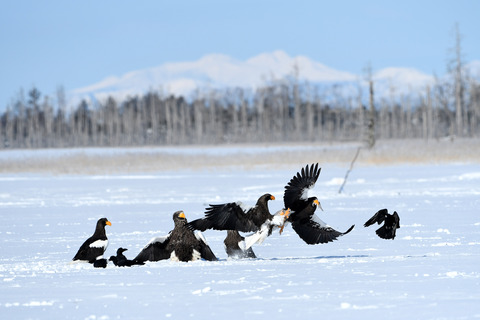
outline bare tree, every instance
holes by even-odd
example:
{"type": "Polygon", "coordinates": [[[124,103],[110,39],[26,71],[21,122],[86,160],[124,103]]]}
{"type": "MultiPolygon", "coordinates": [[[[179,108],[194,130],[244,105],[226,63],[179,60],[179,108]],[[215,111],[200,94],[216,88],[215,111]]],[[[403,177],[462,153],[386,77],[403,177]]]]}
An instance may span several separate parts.
{"type": "Polygon", "coordinates": [[[306,136],[307,140],[312,141],[314,140],[314,116],[312,91],[311,86],[307,84],[307,94],[305,115],[306,121],[306,136]]]}
{"type": "Polygon", "coordinates": [[[374,147],[376,138],[375,137],[375,117],[374,94],[374,87],[372,74],[372,70],[369,64],[366,69],[368,85],[369,87],[369,113],[367,127],[367,145],[370,149],[374,147]]]}
{"type": "Polygon", "coordinates": [[[471,132],[472,136],[477,137],[479,136],[480,132],[480,84],[474,81],[473,80],[470,87],[471,89],[470,98],[472,111],[471,122],[471,126],[472,130],[471,132]]]}
{"type": "Polygon", "coordinates": [[[464,104],[464,88],[462,71],[463,67],[462,57],[461,40],[461,36],[458,23],[456,23],[454,29],[455,44],[454,51],[454,58],[452,62],[453,66],[450,71],[454,74],[455,106],[455,118],[456,122],[455,133],[459,136],[463,136],[466,129],[468,129],[464,125],[464,110],[463,112],[464,104]]]}
{"type": "Polygon", "coordinates": [[[105,101],[83,101],[77,106],[67,110],[63,88],[57,88],[57,109],[55,110],[48,96],[44,96],[42,104],[38,89],[29,91],[26,99],[22,90],[4,112],[0,114],[0,148],[29,148],[79,146],[110,146],[155,145],[197,143],[302,141],[333,141],[354,140],[363,141],[372,149],[377,139],[406,138],[420,138],[429,139],[455,135],[459,127],[466,129],[458,134],[480,135],[480,84],[473,78],[466,82],[463,75],[464,95],[461,99],[463,106],[460,113],[462,121],[458,122],[454,96],[455,79],[437,80],[433,88],[427,87],[426,94],[412,91],[404,96],[396,97],[393,89],[390,97],[375,100],[371,69],[367,69],[366,82],[369,94],[368,106],[363,106],[362,87],[350,97],[341,86],[321,87],[287,79],[272,82],[251,92],[242,89],[218,91],[196,96],[192,102],[176,96],[165,97],[151,91],[142,96],[120,102],[111,97],[105,101]]]}
{"type": "Polygon", "coordinates": [[[199,143],[203,142],[203,108],[204,104],[202,99],[197,98],[194,102],[194,110],[195,136],[195,143],[199,143]]]}

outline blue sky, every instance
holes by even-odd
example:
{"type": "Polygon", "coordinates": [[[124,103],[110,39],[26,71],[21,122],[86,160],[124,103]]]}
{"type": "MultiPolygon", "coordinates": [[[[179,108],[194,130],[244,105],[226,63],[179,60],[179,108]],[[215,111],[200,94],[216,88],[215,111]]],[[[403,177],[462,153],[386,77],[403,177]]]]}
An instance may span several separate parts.
{"type": "Polygon", "coordinates": [[[415,68],[428,74],[445,72],[448,59],[452,57],[450,50],[454,45],[454,24],[458,22],[462,36],[462,46],[465,61],[480,60],[480,0],[395,1],[322,1],[236,0],[108,1],[33,1],[19,0],[15,1],[3,1],[0,13],[0,108],[2,109],[15,98],[21,87],[26,91],[35,86],[44,94],[53,95],[57,86],[62,85],[67,91],[92,84],[112,75],[118,76],[130,71],[147,68],[170,62],[194,61],[209,53],[222,53],[239,60],[244,60],[261,53],[281,49],[291,56],[304,55],[335,69],[360,74],[367,63],[371,64],[374,70],[392,66],[415,68]]]}

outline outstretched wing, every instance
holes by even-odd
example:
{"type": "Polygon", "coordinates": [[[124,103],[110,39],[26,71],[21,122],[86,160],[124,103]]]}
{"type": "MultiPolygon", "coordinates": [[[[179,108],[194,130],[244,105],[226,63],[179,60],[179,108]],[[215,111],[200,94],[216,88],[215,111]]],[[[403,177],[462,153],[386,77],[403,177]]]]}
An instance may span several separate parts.
{"type": "Polygon", "coordinates": [[[398,213],[395,211],[394,210],[393,216],[395,220],[396,227],[397,229],[400,228],[400,219],[398,213]]]}
{"type": "Polygon", "coordinates": [[[153,238],[141,251],[133,260],[137,262],[152,261],[156,261],[168,259],[170,258],[171,252],[167,250],[167,246],[170,240],[170,234],[166,236],[153,238]]]}
{"type": "Polygon", "coordinates": [[[386,209],[381,209],[376,213],[367,221],[365,222],[364,227],[367,227],[375,223],[381,224],[385,219],[388,213],[388,210],[386,209]]]}
{"type": "Polygon", "coordinates": [[[198,241],[199,239],[201,259],[202,258],[209,261],[216,261],[218,260],[209,246],[205,238],[201,232],[195,232],[195,236],[198,241]]]}
{"type": "Polygon", "coordinates": [[[230,203],[217,205],[210,205],[206,210],[204,218],[191,221],[187,227],[202,231],[207,229],[224,230],[235,230],[243,232],[250,232],[258,230],[258,228],[246,215],[246,210],[242,208],[241,203],[232,202],[234,203],[230,203]]]}
{"type": "Polygon", "coordinates": [[[305,220],[296,221],[292,222],[292,226],[295,231],[300,237],[303,240],[308,244],[315,244],[326,243],[331,242],[335,240],[340,236],[344,235],[350,232],[354,228],[354,224],[345,232],[340,232],[336,230],[329,226],[320,219],[314,214],[311,219],[305,220]]]}
{"type": "Polygon", "coordinates": [[[293,211],[297,211],[301,210],[304,203],[308,198],[308,191],[313,188],[319,176],[321,170],[322,169],[318,167],[318,163],[310,165],[308,165],[295,175],[288,183],[285,187],[284,198],[284,202],[285,208],[289,208],[293,211]]]}

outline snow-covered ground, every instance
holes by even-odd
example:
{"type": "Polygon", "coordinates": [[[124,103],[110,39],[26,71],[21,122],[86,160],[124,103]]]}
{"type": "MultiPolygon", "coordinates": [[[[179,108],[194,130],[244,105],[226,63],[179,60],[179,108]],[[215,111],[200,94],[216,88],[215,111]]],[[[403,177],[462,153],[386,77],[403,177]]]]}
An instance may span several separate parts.
{"type": "Polygon", "coordinates": [[[113,255],[118,247],[127,247],[126,256],[132,259],[153,236],[164,235],[173,228],[172,213],[183,209],[189,221],[202,216],[206,205],[240,200],[252,206],[261,194],[270,192],[278,199],[269,203],[272,212],[281,208],[284,185],[306,162],[275,169],[264,165],[251,169],[232,168],[164,171],[153,173],[102,175],[55,175],[20,173],[0,175],[0,314],[2,319],[227,319],[264,319],[269,316],[278,319],[480,319],[480,164],[357,166],[351,172],[343,193],[337,193],[347,168],[322,162],[322,171],[313,193],[318,196],[325,211],[318,213],[322,219],[338,230],[344,231],[352,224],[357,225],[352,232],[333,243],[311,246],[305,244],[289,226],[281,236],[276,232],[262,244],[253,247],[258,260],[228,260],[222,245],[226,232],[208,231],[204,233],[220,262],[201,261],[186,263],[163,261],[130,268],[117,268],[110,263],[106,269],[95,269],[91,265],[69,263],[84,240],[92,234],[98,218],[107,217],[113,224],[106,228],[110,243],[105,256],[113,255]],[[363,228],[363,223],[381,208],[398,211],[401,221],[396,240],[379,239],[375,233],[377,226],[363,228]]]}

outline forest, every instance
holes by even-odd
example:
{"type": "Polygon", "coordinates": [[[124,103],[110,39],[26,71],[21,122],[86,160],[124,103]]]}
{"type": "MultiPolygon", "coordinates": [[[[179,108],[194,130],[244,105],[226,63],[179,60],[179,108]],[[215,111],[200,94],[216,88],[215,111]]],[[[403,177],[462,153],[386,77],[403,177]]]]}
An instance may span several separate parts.
{"type": "Polygon", "coordinates": [[[375,97],[375,82],[370,80],[365,91],[359,84],[357,93],[350,95],[345,94],[341,84],[321,87],[290,78],[268,83],[254,91],[236,88],[206,92],[198,91],[191,100],[181,96],[165,96],[158,92],[153,91],[118,102],[112,96],[103,102],[97,101],[93,103],[84,100],[75,107],[67,107],[63,88],[58,88],[56,100],[42,95],[36,87],[28,91],[26,99],[23,94],[0,115],[0,148],[48,148],[71,147],[167,145],[314,141],[366,141],[372,144],[375,139],[437,139],[445,137],[478,137],[480,133],[480,83],[471,77],[452,78],[438,81],[430,88],[404,96],[375,97]]]}
{"type": "Polygon", "coordinates": [[[395,94],[401,91],[390,83],[390,94],[376,94],[376,84],[369,66],[364,80],[357,83],[315,84],[300,80],[298,70],[294,65],[292,75],[279,80],[265,81],[264,85],[255,89],[235,88],[198,90],[189,97],[165,95],[160,88],[121,101],[111,96],[104,100],[85,99],[76,105],[68,105],[64,87],[57,88],[56,97],[43,96],[35,86],[25,94],[22,89],[0,115],[0,149],[17,148],[41,148],[143,146],[244,143],[361,141],[372,147],[377,139],[433,139],[480,136],[480,78],[476,75],[472,76],[464,69],[458,31],[454,57],[449,63],[447,76],[435,78],[434,83],[423,88],[411,89],[408,94],[395,94]]]}

